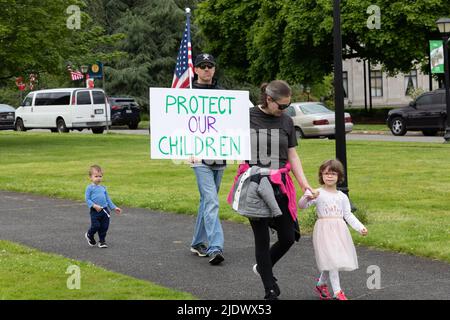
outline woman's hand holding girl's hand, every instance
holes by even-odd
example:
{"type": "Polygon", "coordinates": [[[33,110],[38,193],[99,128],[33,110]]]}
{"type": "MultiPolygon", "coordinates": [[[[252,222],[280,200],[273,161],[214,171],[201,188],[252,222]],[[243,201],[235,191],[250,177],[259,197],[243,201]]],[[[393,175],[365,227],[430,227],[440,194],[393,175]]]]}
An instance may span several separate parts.
{"type": "Polygon", "coordinates": [[[319,195],[320,193],[318,189],[314,189],[309,186],[308,186],[304,188],[304,193],[308,198],[312,199],[316,199],[319,195]]]}
{"type": "Polygon", "coordinates": [[[318,194],[319,196],[319,191],[311,188],[309,187],[307,187],[304,192],[304,194],[308,200],[311,200],[317,198],[318,194]]]}

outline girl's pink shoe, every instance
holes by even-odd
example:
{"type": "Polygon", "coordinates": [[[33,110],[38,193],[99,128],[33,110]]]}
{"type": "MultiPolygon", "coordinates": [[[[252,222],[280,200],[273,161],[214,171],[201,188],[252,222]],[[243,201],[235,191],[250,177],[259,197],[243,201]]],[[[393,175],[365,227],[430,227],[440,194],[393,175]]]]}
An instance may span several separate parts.
{"type": "Polygon", "coordinates": [[[348,300],[348,299],[345,295],[343,291],[342,290],[340,291],[335,295],[334,299],[337,300],[348,300]]]}
{"type": "Polygon", "coordinates": [[[315,291],[319,296],[321,300],[329,300],[332,298],[328,290],[328,286],[325,284],[321,285],[316,285],[315,290],[315,291]]]}

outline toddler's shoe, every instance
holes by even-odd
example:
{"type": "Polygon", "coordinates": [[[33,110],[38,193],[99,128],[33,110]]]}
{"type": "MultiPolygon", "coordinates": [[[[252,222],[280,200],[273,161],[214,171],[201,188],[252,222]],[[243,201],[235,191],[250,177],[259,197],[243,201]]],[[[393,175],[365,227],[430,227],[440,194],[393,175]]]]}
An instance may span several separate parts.
{"type": "Polygon", "coordinates": [[[343,291],[342,290],[340,291],[336,294],[335,295],[333,298],[335,300],[348,300],[348,299],[345,295],[343,291]]]}
{"type": "Polygon", "coordinates": [[[107,246],[106,242],[100,242],[98,246],[100,248],[108,248],[108,244],[107,246]]]}
{"type": "Polygon", "coordinates": [[[96,245],[96,242],[93,236],[89,236],[87,231],[85,234],[85,237],[88,242],[89,246],[93,247],[94,246],[96,245]]]}
{"type": "Polygon", "coordinates": [[[318,294],[320,299],[323,300],[329,300],[332,298],[329,292],[328,287],[326,284],[320,285],[317,284],[314,291],[318,294]]]}

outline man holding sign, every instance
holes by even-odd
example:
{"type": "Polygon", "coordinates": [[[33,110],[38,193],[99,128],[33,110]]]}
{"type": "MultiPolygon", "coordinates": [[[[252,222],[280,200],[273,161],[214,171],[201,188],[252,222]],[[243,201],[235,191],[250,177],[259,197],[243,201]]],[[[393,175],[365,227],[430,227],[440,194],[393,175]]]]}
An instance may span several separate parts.
{"type": "Polygon", "coordinates": [[[249,91],[220,90],[214,79],[215,65],[214,58],[209,54],[201,54],[194,60],[195,71],[198,77],[193,83],[194,90],[170,88],[150,88],[151,150],[151,159],[189,160],[195,173],[200,197],[198,214],[190,250],[199,256],[204,257],[208,256],[210,265],[216,265],[224,261],[223,249],[224,239],[219,213],[219,203],[218,194],[223,174],[226,167],[225,160],[245,160],[251,158],[249,96],[249,91]]]}
{"type": "MultiPolygon", "coordinates": [[[[200,195],[200,201],[198,214],[191,246],[191,251],[201,256],[210,256],[209,263],[213,265],[219,264],[224,260],[223,251],[224,240],[223,231],[219,216],[219,203],[218,194],[222,178],[226,164],[225,160],[197,160],[194,156],[191,159],[193,169],[196,176],[198,188],[200,195]]],[[[194,65],[197,78],[193,83],[193,89],[221,89],[218,85],[214,77],[216,64],[212,55],[205,53],[196,56],[194,65]]],[[[208,128],[212,122],[208,120],[208,128]]]]}

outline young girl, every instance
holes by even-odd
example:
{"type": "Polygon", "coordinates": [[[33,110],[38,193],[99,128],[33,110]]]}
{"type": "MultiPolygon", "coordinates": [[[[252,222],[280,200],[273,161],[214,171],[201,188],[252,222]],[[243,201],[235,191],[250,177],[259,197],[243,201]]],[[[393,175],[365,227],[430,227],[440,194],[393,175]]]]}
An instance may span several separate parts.
{"type": "Polygon", "coordinates": [[[345,295],[340,286],[339,277],[339,271],[351,271],[358,268],[358,264],[356,252],[351,236],[345,221],[363,236],[367,235],[367,230],[363,224],[352,214],[349,199],[343,192],[337,190],[337,183],[342,181],[344,177],[344,169],[342,163],[337,160],[328,160],[321,165],[319,171],[319,181],[322,187],[318,189],[319,195],[315,200],[308,189],[299,201],[299,207],[303,209],[315,204],[318,218],[313,230],[313,243],[316,261],[318,268],[321,272],[321,274],[316,285],[315,290],[321,299],[327,300],[332,298],[328,290],[327,283],[329,277],[334,294],[333,298],[337,300],[347,300],[345,295]]]}
{"type": "Polygon", "coordinates": [[[94,237],[97,232],[99,236],[99,242],[98,246],[101,248],[106,248],[108,247],[105,241],[106,235],[109,227],[110,219],[110,210],[114,210],[116,214],[120,214],[123,211],[113,203],[110,198],[105,187],[101,185],[103,174],[101,167],[94,165],[90,167],[89,173],[89,177],[92,183],[87,186],[85,193],[85,199],[89,209],[90,209],[91,222],[91,226],[88,232],[86,232],[85,236],[90,246],[95,246],[96,242],[94,237]]]}

